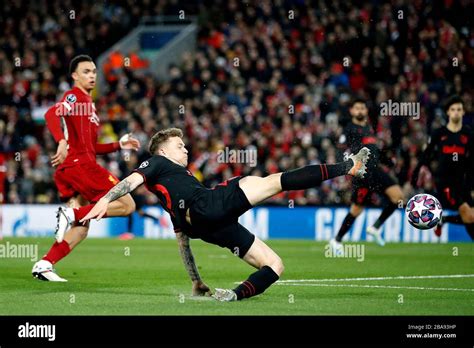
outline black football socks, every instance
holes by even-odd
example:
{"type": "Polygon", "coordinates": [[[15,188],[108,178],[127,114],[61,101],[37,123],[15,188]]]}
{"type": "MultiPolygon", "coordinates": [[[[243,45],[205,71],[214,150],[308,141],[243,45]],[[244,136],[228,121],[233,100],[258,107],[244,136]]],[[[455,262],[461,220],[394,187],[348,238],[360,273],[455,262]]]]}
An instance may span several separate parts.
{"type": "Polygon", "coordinates": [[[250,275],[248,279],[242,283],[233,290],[237,295],[237,299],[240,300],[244,298],[248,298],[259,294],[264,292],[267,288],[279,279],[279,276],[275,273],[271,267],[267,266],[263,266],[260,270],[250,275]]]}
{"type": "Polygon", "coordinates": [[[384,208],[381,214],[374,224],[373,226],[378,229],[379,229],[392,213],[396,210],[397,206],[398,205],[390,202],[389,205],[384,208]]]}
{"type": "Polygon", "coordinates": [[[356,218],[355,216],[354,216],[349,212],[344,219],[342,224],[335,239],[337,242],[341,242],[344,236],[349,230],[353,224],[356,218]]]}
{"type": "Polygon", "coordinates": [[[349,159],[348,161],[332,164],[310,165],[296,169],[284,172],[281,176],[281,185],[283,191],[307,189],[318,186],[321,182],[338,176],[347,175],[349,171],[354,165],[352,159],[349,159]]]}

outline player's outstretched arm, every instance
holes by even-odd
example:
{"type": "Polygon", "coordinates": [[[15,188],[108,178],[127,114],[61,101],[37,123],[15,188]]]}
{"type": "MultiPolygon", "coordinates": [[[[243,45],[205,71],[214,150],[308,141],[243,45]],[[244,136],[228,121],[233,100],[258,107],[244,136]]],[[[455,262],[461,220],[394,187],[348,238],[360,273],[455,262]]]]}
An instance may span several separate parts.
{"type": "Polygon", "coordinates": [[[143,177],[138,173],[134,172],[116,185],[103,197],[99,200],[88,214],[84,218],[80,220],[81,223],[96,217],[97,221],[101,219],[105,214],[107,212],[108,204],[127,194],[131,192],[141,185],[144,181],[143,177]]]}
{"type": "Polygon", "coordinates": [[[194,296],[210,296],[211,294],[210,288],[205,284],[201,280],[199,273],[194,260],[194,257],[191,250],[188,236],[181,232],[177,232],[176,236],[178,243],[181,256],[186,269],[192,281],[193,285],[192,292],[194,296]]]}
{"type": "Polygon", "coordinates": [[[135,138],[129,133],[121,137],[119,141],[105,144],[100,143],[96,143],[95,146],[96,153],[100,155],[105,154],[111,153],[121,149],[138,151],[140,147],[140,143],[138,139],[135,138]]]}

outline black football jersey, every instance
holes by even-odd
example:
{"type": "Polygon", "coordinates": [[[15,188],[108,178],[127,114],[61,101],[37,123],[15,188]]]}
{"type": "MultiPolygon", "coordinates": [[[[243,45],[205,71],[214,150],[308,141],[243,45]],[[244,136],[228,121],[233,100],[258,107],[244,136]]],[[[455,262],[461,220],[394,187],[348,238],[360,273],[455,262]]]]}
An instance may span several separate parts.
{"type": "Polygon", "coordinates": [[[157,196],[162,207],[170,214],[173,225],[176,233],[191,226],[186,221],[186,211],[198,196],[208,190],[193,175],[189,170],[182,166],[177,164],[163,156],[158,155],[154,155],[140,164],[140,166],[134,171],[139,173],[143,176],[147,189],[157,196]]]}
{"type": "Polygon", "coordinates": [[[456,180],[460,180],[468,174],[472,174],[474,159],[474,136],[471,128],[467,126],[463,126],[460,131],[453,133],[446,127],[442,127],[434,131],[428,142],[428,145],[421,157],[420,165],[428,164],[435,159],[438,163],[435,173],[438,181],[456,180]]]}

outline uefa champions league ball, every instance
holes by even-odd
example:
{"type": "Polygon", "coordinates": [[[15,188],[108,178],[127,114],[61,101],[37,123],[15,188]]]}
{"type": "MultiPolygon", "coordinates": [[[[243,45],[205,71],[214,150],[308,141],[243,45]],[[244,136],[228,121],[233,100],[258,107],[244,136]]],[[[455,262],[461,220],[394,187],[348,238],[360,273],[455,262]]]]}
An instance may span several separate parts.
{"type": "Polygon", "coordinates": [[[405,212],[409,223],[416,228],[421,230],[425,230],[433,228],[441,221],[442,215],[442,208],[440,203],[437,198],[429,194],[418,194],[413,197],[408,201],[405,212]]]}

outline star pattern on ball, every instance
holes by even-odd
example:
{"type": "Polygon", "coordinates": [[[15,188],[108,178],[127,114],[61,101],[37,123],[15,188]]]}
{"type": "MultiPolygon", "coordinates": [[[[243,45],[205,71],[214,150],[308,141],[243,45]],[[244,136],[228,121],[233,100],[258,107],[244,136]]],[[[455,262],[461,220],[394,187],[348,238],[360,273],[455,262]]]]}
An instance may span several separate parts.
{"type": "Polygon", "coordinates": [[[414,203],[414,208],[413,206],[412,212],[416,212],[418,213],[418,217],[421,217],[423,212],[423,211],[427,209],[425,205],[424,204],[424,200],[421,202],[417,202],[416,200],[412,203],[414,203]]]}

